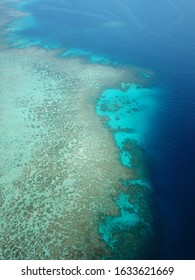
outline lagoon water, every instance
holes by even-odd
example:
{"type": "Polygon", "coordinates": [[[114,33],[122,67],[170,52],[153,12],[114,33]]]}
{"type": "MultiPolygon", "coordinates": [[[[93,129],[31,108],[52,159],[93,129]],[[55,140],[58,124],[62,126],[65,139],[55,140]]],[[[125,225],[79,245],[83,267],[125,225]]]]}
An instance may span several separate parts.
{"type": "MultiPolygon", "coordinates": [[[[102,80],[101,94],[97,95],[95,100],[90,100],[96,114],[100,119],[113,138],[120,153],[119,158],[120,165],[133,172],[133,176],[127,175],[124,170],[121,191],[114,198],[115,205],[110,202],[111,208],[106,209],[108,215],[101,214],[102,206],[96,209],[99,216],[99,234],[104,242],[98,256],[93,257],[83,254],[83,258],[151,258],[174,259],[193,259],[195,255],[193,250],[195,229],[193,220],[195,215],[195,177],[194,173],[195,161],[195,94],[195,57],[194,53],[195,43],[195,34],[193,30],[195,25],[195,5],[193,0],[144,1],[140,0],[102,0],[98,1],[80,0],[75,1],[65,0],[36,0],[27,2],[19,1],[9,4],[16,9],[29,13],[29,16],[17,18],[9,22],[6,28],[8,32],[4,35],[3,40],[7,42],[12,49],[26,50],[34,46],[49,52],[53,50],[59,50],[58,59],[65,61],[71,59],[76,60],[81,59],[81,65],[74,67],[83,71],[85,63],[91,65],[91,73],[96,73],[95,66],[100,65],[105,76],[110,75],[112,82],[102,80]],[[120,77],[118,82],[113,82],[124,71],[131,71],[132,82],[124,77],[120,77]],[[151,239],[149,232],[153,235],[152,248],[147,248],[146,242],[151,239]],[[108,75],[107,70],[111,66],[117,73],[108,75]],[[152,205],[152,214],[148,214],[148,204],[152,205]],[[137,244],[141,235],[144,244],[137,244]],[[111,252],[106,252],[105,243],[111,252]],[[151,198],[146,198],[152,190],[151,198]],[[135,188],[131,193],[130,188],[135,188]]],[[[74,192],[74,176],[64,186],[70,186],[70,192],[74,192]]],[[[78,258],[79,254],[71,252],[60,257],[78,258]]],[[[59,117],[55,121],[55,125],[63,120],[59,117]]],[[[97,140],[96,149],[102,149],[97,140]]],[[[88,189],[85,195],[93,196],[88,189]]],[[[105,198],[105,202],[109,204],[109,200],[105,198]]],[[[107,154],[108,150],[107,145],[105,149],[107,154]]],[[[77,172],[82,172],[83,167],[77,172]]],[[[10,251],[7,256],[12,256],[10,251]]],[[[108,180],[107,175],[103,179],[108,180]]],[[[93,87],[97,86],[94,81],[93,87]]],[[[103,192],[99,195],[105,196],[103,192]]],[[[85,210],[86,215],[90,214],[85,210]]],[[[84,203],[88,200],[83,199],[84,203]]],[[[93,235],[94,239],[98,237],[93,235]]]]}

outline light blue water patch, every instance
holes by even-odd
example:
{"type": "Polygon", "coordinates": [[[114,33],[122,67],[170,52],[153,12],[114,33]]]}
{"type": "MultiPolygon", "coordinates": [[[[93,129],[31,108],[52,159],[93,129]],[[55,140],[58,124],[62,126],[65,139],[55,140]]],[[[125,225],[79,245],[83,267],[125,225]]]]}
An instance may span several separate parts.
{"type": "Polygon", "coordinates": [[[8,26],[8,34],[6,34],[6,36],[5,40],[9,43],[15,48],[26,48],[34,46],[41,46],[45,48],[46,49],[54,49],[62,47],[58,44],[50,43],[47,44],[40,39],[38,38],[29,37],[23,36],[19,36],[20,31],[28,30],[37,26],[38,26],[38,22],[37,22],[35,17],[31,16],[26,16],[12,21],[8,26]]]}
{"type": "Polygon", "coordinates": [[[130,180],[130,184],[135,185],[141,185],[150,189],[151,189],[151,185],[149,181],[145,179],[138,179],[134,180],[130,180]]]}
{"type": "Polygon", "coordinates": [[[40,40],[36,40],[30,41],[29,40],[24,38],[20,38],[20,41],[16,36],[12,36],[6,39],[6,41],[12,45],[12,47],[20,49],[18,48],[27,48],[29,47],[41,45],[41,41],[40,40]]]}
{"type": "Polygon", "coordinates": [[[37,24],[35,18],[32,16],[25,16],[21,18],[18,18],[14,20],[10,23],[8,25],[8,31],[13,32],[18,32],[22,30],[28,29],[33,27],[37,24]]]}
{"type": "Polygon", "coordinates": [[[137,214],[135,213],[139,210],[135,206],[129,202],[130,196],[127,194],[123,193],[122,192],[117,200],[116,199],[116,204],[119,206],[120,210],[120,216],[116,217],[110,216],[106,217],[106,221],[100,223],[100,228],[99,230],[101,234],[103,239],[110,248],[114,249],[115,244],[117,240],[112,236],[119,231],[124,231],[128,230],[139,222],[139,218],[137,214]]]}
{"type": "Polygon", "coordinates": [[[102,94],[97,105],[96,110],[97,114],[103,117],[106,117],[106,126],[112,130],[117,145],[120,149],[120,158],[123,165],[129,168],[133,167],[132,164],[132,159],[131,148],[127,146],[129,141],[139,146],[146,148],[148,143],[150,144],[150,132],[149,128],[152,121],[155,113],[158,109],[159,104],[158,101],[158,96],[161,90],[157,88],[144,88],[140,85],[127,83],[121,83],[121,89],[114,88],[112,89],[106,89],[102,94]]]}
{"type": "Polygon", "coordinates": [[[25,16],[24,17],[15,19],[8,24],[7,30],[9,31],[6,35],[6,36],[5,40],[13,46],[13,47],[18,48],[25,48],[37,45],[40,45],[41,43],[40,39],[35,39],[18,36],[18,33],[20,33],[20,31],[29,30],[27,29],[35,28],[38,24],[34,16],[25,16]]]}
{"type": "MultiPolygon", "coordinates": [[[[122,164],[128,167],[132,167],[131,161],[132,159],[132,155],[128,152],[130,151],[124,150],[124,145],[125,141],[129,139],[129,133],[122,132],[118,132],[114,134],[116,143],[117,145],[120,149],[120,157],[122,164]]],[[[132,136],[133,138],[133,135],[132,136]]]]}
{"type": "MultiPolygon", "coordinates": [[[[121,210],[121,216],[125,216],[127,210],[131,210],[132,213],[132,209],[136,214],[138,211],[138,205],[133,204],[129,202],[130,198],[130,195],[125,193],[121,192],[118,199],[116,199],[116,203],[119,207],[121,210]]],[[[131,223],[130,224],[131,226],[132,222],[130,221],[126,221],[131,223]]]]}
{"type": "Polygon", "coordinates": [[[119,65],[120,64],[115,61],[111,61],[108,57],[99,55],[92,54],[90,57],[91,62],[94,63],[109,64],[115,65],[119,65]]]}
{"type": "Polygon", "coordinates": [[[117,147],[118,145],[120,149],[123,150],[124,142],[129,139],[130,136],[128,132],[116,132],[114,135],[116,143],[117,143],[117,147]]]}
{"type": "MultiPolygon", "coordinates": [[[[7,29],[9,31],[6,35],[6,36],[5,40],[13,46],[11,47],[18,48],[26,48],[34,46],[41,46],[46,49],[52,49],[61,48],[61,45],[57,43],[43,41],[45,40],[40,37],[35,35],[36,36],[28,36],[24,35],[25,33],[35,29],[39,30],[40,24],[39,20],[33,15],[26,15],[24,16],[11,21],[12,22],[8,24],[7,29]]],[[[14,6],[16,10],[21,10],[21,11],[29,13],[29,6],[37,2],[40,2],[40,0],[30,0],[32,1],[25,2],[13,3],[13,7],[14,6]]]]}
{"type": "Polygon", "coordinates": [[[120,155],[123,166],[124,165],[128,167],[132,167],[131,161],[132,157],[131,154],[130,154],[126,151],[121,151],[121,155],[120,155]]]}
{"type": "Polygon", "coordinates": [[[151,75],[145,72],[142,72],[138,75],[142,78],[149,79],[151,78],[151,75]]]}
{"type": "Polygon", "coordinates": [[[137,143],[138,145],[143,146],[149,136],[149,125],[155,113],[158,109],[158,95],[160,90],[157,88],[144,88],[139,85],[133,84],[129,84],[121,83],[122,90],[118,89],[108,89],[103,92],[98,103],[97,108],[97,114],[101,116],[106,116],[108,119],[107,126],[115,130],[115,139],[121,150],[125,139],[131,140],[137,143]]]}
{"type": "Polygon", "coordinates": [[[115,64],[117,64],[117,62],[115,62],[111,61],[108,57],[101,55],[94,54],[93,52],[86,50],[78,48],[73,48],[69,49],[62,54],[61,57],[77,57],[77,56],[81,57],[85,57],[89,58],[90,62],[93,63],[110,64],[110,63],[115,64]]]}
{"type": "Polygon", "coordinates": [[[35,2],[40,2],[40,0],[27,0],[29,1],[24,1],[17,3],[18,2],[12,4],[15,5],[16,8],[20,10],[25,11],[25,12],[28,11],[28,7],[32,4],[37,3],[35,2]]]}
{"type": "Polygon", "coordinates": [[[63,57],[67,57],[82,56],[88,56],[92,53],[90,52],[89,51],[75,48],[71,48],[73,49],[69,49],[62,54],[61,56],[63,57]]]}

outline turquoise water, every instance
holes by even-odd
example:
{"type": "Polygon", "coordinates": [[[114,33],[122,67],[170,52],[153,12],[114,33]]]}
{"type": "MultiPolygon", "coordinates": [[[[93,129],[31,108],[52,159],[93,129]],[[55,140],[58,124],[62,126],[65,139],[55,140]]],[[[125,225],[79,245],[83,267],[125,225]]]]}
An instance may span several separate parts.
{"type": "MultiPolygon", "coordinates": [[[[134,168],[136,170],[140,168],[139,164],[136,160],[135,146],[146,148],[148,143],[150,143],[150,129],[149,125],[159,109],[159,97],[161,90],[157,88],[144,88],[138,84],[128,84],[122,83],[120,89],[106,89],[101,95],[97,105],[96,111],[98,115],[102,117],[104,124],[112,133],[116,143],[120,150],[120,158],[121,164],[130,169],[134,168]]],[[[120,217],[114,217],[110,216],[106,217],[105,222],[101,222],[100,227],[100,232],[104,240],[117,256],[118,243],[122,236],[115,237],[117,233],[123,233],[131,232],[131,229],[140,223],[146,223],[140,219],[139,211],[139,207],[142,202],[135,204],[130,204],[131,195],[130,195],[122,191],[116,201],[116,202],[120,209],[120,217]]],[[[142,188],[152,188],[146,174],[146,177],[138,172],[134,179],[122,183],[126,187],[134,185],[142,186],[142,188]]],[[[126,252],[123,247],[123,258],[128,259],[131,255],[130,253],[126,252]]],[[[145,225],[148,227],[149,231],[152,231],[150,224],[145,225]]],[[[149,75],[145,74],[145,77],[149,78],[149,75]]]]}
{"type": "Polygon", "coordinates": [[[121,193],[119,197],[116,201],[116,202],[120,209],[120,216],[118,217],[110,217],[112,216],[106,217],[105,223],[102,222],[100,225],[100,232],[102,235],[105,242],[113,249],[115,249],[115,244],[117,241],[114,237],[113,235],[118,231],[130,231],[133,226],[139,222],[139,216],[136,214],[138,206],[134,206],[133,204],[129,203],[130,197],[129,195],[122,193],[121,193]]]}
{"type": "Polygon", "coordinates": [[[161,90],[157,88],[145,88],[140,85],[132,84],[123,84],[121,85],[121,89],[108,89],[103,92],[98,103],[97,108],[97,112],[100,116],[104,116],[108,118],[107,124],[108,128],[112,129],[114,134],[115,140],[121,151],[123,159],[127,162],[126,157],[124,153],[125,148],[124,147],[125,142],[132,141],[140,146],[147,145],[147,141],[150,141],[149,128],[151,122],[155,115],[158,111],[159,107],[159,98],[161,90]]]}
{"type": "MultiPolygon", "coordinates": [[[[158,110],[161,93],[160,88],[152,86],[154,73],[144,68],[124,65],[106,55],[87,48],[74,47],[70,48],[55,40],[51,41],[46,40],[41,36],[26,36],[21,34],[40,28],[41,21],[33,14],[13,20],[7,27],[8,32],[5,38],[12,48],[11,54],[6,53],[7,57],[14,55],[14,49],[19,60],[11,59],[23,70],[17,70],[18,74],[28,67],[26,73],[36,77],[33,85],[29,84],[30,94],[35,86],[34,101],[26,99],[26,86],[25,81],[20,81],[19,91],[15,90],[14,97],[10,106],[12,111],[20,99],[32,114],[23,119],[23,111],[16,114],[16,118],[25,126],[33,120],[40,120],[40,125],[35,126],[34,121],[30,126],[34,135],[42,135],[33,144],[29,156],[18,170],[18,176],[8,179],[12,194],[7,201],[11,202],[14,197],[20,199],[15,204],[14,211],[20,218],[25,214],[31,217],[29,221],[22,218],[21,226],[26,227],[27,233],[22,229],[17,233],[14,226],[11,234],[14,216],[13,209],[3,208],[7,216],[11,214],[12,218],[7,226],[8,236],[8,243],[18,238],[18,244],[13,252],[5,250],[7,258],[72,258],[134,259],[146,257],[148,250],[146,240],[152,243],[152,218],[150,201],[152,189],[149,180],[146,161],[146,149],[150,142],[149,134],[151,122],[158,110]],[[24,238],[23,234],[33,236],[38,235],[37,243],[32,246],[32,240],[24,238]],[[54,222],[54,214],[48,212],[48,205],[55,209],[54,213],[60,217],[54,222]],[[49,52],[58,49],[57,56],[53,59],[49,52]],[[40,222],[36,221],[34,212],[38,211],[39,215],[40,222]],[[41,233],[48,228],[48,234],[41,238],[41,233]],[[91,231],[91,241],[86,236],[87,231],[91,231]],[[51,240],[49,244],[44,241],[39,245],[41,239],[51,240]],[[22,252],[25,245],[31,252],[22,252]],[[31,231],[32,223],[36,224],[35,230],[31,231]],[[56,253],[56,244],[61,253],[56,253]],[[39,132],[43,125],[45,131],[39,132]],[[13,187],[20,190],[17,194],[13,187]],[[24,50],[24,62],[21,55],[24,50]],[[90,241],[91,248],[87,248],[90,241]],[[57,228],[61,229],[58,234],[57,228]]],[[[28,4],[17,5],[17,9],[29,12],[31,5],[37,5],[37,1],[33,1],[28,4]]],[[[21,150],[23,134],[22,129],[17,140],[21,144],[18,150],[18,155],[23,154],[21,150]]],[[[29,130],[24,139],[27,143],[31,131],[29,130]]],[[[7,144],[8,138],[6,134],[3,141],[7,144]]],[[[4,119],[3,126],[10,125],[4,119]]],[[[2,184],[7,180],[4,174],[2,184]]],[[[112,22],[111,26],[119,26],[112,22]]],[[[12,144],[13,150],[18,148],[12,144]]],[[[5,60],[2,65],[7,65],[5,60]]],[[[20,161],[25,161],[21,156],[20,161]]]]}
{"type": "Polygon", "coordinates": [[[95,63],[110,64],[108,63],[117,64],[117,62],[112,62],[108,57],[95,54],[89,51],[80,49],[76,49],[72,48],[74,49],[70,49],[63,53],[62,56],[63,58],[68,57],[83,57],[91,60],[90,61],[90,62],[95,63]]]}
{"type": "MultiPolygon", "coordinates": [[[[35,0],[13,4],[16,8],[30,13],[30,16],[14,19],[15,15],[7,15],[11,20],[5,28],[6,32],[2,38],[13,52],[11,58],[14,62],[12,68],[17,70],[20,64],[25,68],[25,72],[19,69],[18,73],[36,73],[37,88],[43,89],[40,94],[48,99],[49,91],[56,92],[55,82],[59,83],[62,91],[58,101],[55,95],[50,96],[53,102],[40,104],[37,97],[33,102],[25,99],[22,78],[16,77],[21,82],[17,89],[10,89],[15,95],[12,101],[6,93],[13,82],[8,81],[7,85],[2,86],[3,97],[11,108],[15,108],[15,103],[28,105],[38,119],[42,116],[47,131],[51,114],[45,113],[44,105],[50,113],[53,107],[54,113],[51,118],[54,124],[52,128],[57,134],[52,136],[53,142],[68,143],[68,148],[62,151],[66,167],[66,155],[72,159],[68,165],[72,178],[64,178],[64,186],[77,196],[79,181],[86,191],[82,198],[78,195],[78,205],[91,205],[91,212],[73,212],[72,216],[85,217],[86,227],[75,222],[74,229],[84,239],[84,231],[91,232],[90,238],[93,242],[90,250],[83,246],[87,252],[98,251],[94,258],[148,258],[145,253],[148,249],[150,244],[152,233],[157,236],[159,255],[163,258],[188,258],[193,255],[191,248],[194,241],[194,227],[190,226],[194,216],[194,190],[193,185],[194,147],[194,44],[195,40],[193,32],[194,20],[194,2],[190,0],[148,2],[128,0],[98,1],[68,1],[35,0]],[[73,138],[83,137],[81,142],[68,139],[73,129],[63,130],[64,121],[59,117],[64,114],[76,130],[73,138]],[[156,204],[154,210],[155,224],[150,210],[152,202],[156,204]],[[43,77],[48,74],[47,84],[51,85],[52,90],[44,84],[43,77]],[[49,54],[52,50],[56,50],[54,57],[58,59],[56,63],[49,54]],[[69,101],[63,109],[60,104],[70,97],[69,101]],[[27,59],[23,61],[20,53],[15,50],[21,50],[27,59]],[[107,201],[104,208],[97,198],[107,201]],[[78,161],[82,167],[77,164],[73,173],[71,167],[78,161]],[[110,191],[110,197],[103,191],[104,187],[110,191]],[[101,124],[105,131],[100,129],[97,119],[101,120],[101,124]],[[88,163],[92,168],[92,174],[88,174],[88,163]],[[103,243],[95,244],[99,237],[103,243]],[[40,62],[34,60],[40,55],[40,62]],[[90,216],[92,212],[96,212],[96,216],[90,216]],[[56,130],[55,125],[64,131],[56,130]],[[26,69],[28,62],[32,67],[26,69]],[[37,103],[40,110],[35,109],[37,103]],[[94,231],[89,227],[93,224],[94,231]]],[[[5,155],[6,168],[12,170],[9,176],[2,176],[8,182],[22,172],[26,174],[17,160],[16,155],[23,159],[21,148],[24,140],[29,141],[24,134],[31,138],[39,132],[25,130],[23,126],[9,142],[13,150],[6,161],[5,155]],[[18,169],[8,165],[14,160],[18,169]],[[17,148],[12,143],[19,143],[17,148]]],[[[14,114],[17,123],[22,123],[24,113],[16,110],[14,114]]],[[[60,258],[70,258],[76,255],[84,258],[81,253],[77,254],[70,248],[71,254],[66,253],[60,258]]],[[[1,126],[4,132],[11,131],[4,120],[1,126]]],[[[64,166],[57,167],[58,176],[62,171],[64,177],[64,166]]],[[[5,134],[3,147],[10,147],[5,134]]],[[[50,147],[51,143],[43,137],[42,142],[50,147]]],[[[31,158],[30,148],[24,161],[31,158]]],[[[61,162],[57,151],[54,160],[61,162]]],[[[34,166],[37,173],[40,166],[36,162],[34,166]]],[[[67,213],[61,200],[60,208],[67,213]]],[[[59,183],[57,187],[62,193],[63,187],[59,183]]],[[[39,186],[34,183],[33,187],[39,191],[39,186]]],[[[29,85],[29,92],[33,93],[33,87],[29,85]]],[[[63,225],[63,229],[66,233],[68,226],[63,225]]],[[[34,169],[30,163],[27,170],[34,169]]],[[[40,256],[44,259],[44,253],[40,252],[40,256]]],[[[48,176],[40,167],[42,174],[48,176]]],[[[39,127],[35,122],[32,127],[39,127]]],[[[22,175],[17,184],[21,183],[22,175]]],[[[49,183],[48,188],[54,185],[49,183]]],[[[3,67],[8,64],[3,62],[3,67]]],[[[61,196],[66,200],[66,195],[61,196]]],[[[84,254],[90,258],[93,256],[84,254]]],[[[55,231],[53,235],[55,241],[55,231]]]]}

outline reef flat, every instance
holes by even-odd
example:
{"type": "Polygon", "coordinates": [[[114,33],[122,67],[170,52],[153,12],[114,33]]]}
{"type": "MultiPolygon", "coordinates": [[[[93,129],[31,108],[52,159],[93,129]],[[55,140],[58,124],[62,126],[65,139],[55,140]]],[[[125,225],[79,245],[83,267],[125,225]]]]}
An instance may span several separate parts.
{"type": "MultiPolygon", "coordinates": [[[[91,63],[87,58],[73,57],[60,57],[59,49],[50,51],[38,47],[20,48],[9,48],[3,42],[0,52],[0,141],[1,145],[0,154],[1,161],[0,172],[0,259],[136,259],[144,257],[148,249],[148,244],[151,240],[151,212],[150,208],[151,188],[146,185],[147,177],[147,168],[145,150],[136,142],[125,141],[125,148],[132,160],[132,166],[121,161],[120,150],[111,131],[105,125],[108,119],[100,117],[97,113],[97,107],[101,99],[102,93],[109,89],[118,89],[121,96],[129,93],[125,85],[140,85],[144,87],[150,86],[150,79],[142,73],[148,73],[149,77],[153,75],[151,71],[137,67],[115,66],[111,64],[91,63]]],[[[101,105],[105,109],[106,104],[101,105]]]]}

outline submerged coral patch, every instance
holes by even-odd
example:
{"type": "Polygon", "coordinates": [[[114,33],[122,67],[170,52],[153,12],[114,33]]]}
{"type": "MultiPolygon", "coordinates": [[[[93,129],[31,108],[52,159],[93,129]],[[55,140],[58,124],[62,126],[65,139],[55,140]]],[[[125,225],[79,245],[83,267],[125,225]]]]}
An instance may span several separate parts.
{"type": "MultiPolygon", "coordinates": [[[[117,198],[123,188],[120,179],[125,181],[129,178],[134,178],[133,171],[122,166],[118,159],[119,151],[110,132],[103,125],[96,113],[95,108],[98,97],[103,90],[112,86],[119,86],[123,80],[132,79],[128,71],[116,67],[97,64],[83,63],[82,59],[77,58],[61,59],[53,51],[47,52],[37,48],[3,50],[0,54],[1,68],[1,117],[0,122],[1,148],[0,152],[2,163],[0,172],[1,200],[1,259],[100,259],[105,256],[112,258],[112,252],[99,230],[99,215],[114,217],[119,217],[121,212],[117,198]]],[[[122,227],[124,217],[131,217],[125,212],[121,218],[115,218],[120,222],[122,227]]]]}
{"type": "MultiPolygon", "coordinates": [[[[147,184],[148,180],[146,156],[143,144],[147,136],[147,126],[156,103],[157,90],[150,87],[153,73],[145,69],[120,65],[103,56],[82,49],[52,50],[56,45],[26,38],[18,35],[16,31],[26,29],[18,24],[26,22],[27,29],[35,23],[34,19],[27,15],[21,21],[22,12],[3,9],[9,20],[4,15],[0,21],[0,26],[5,28],[2,35],[7,34],[0,50],[0,81],[0,140],[1,144],[0,155],[2,163],[0,167],[0,233],[0,259],[136,259],[144,257],[147,250],[146,244],[151,240],[151,217],[150,202],[151,190],[147,184]],[[5,27],[5,24],[13,19],[18,20],[5,27]],[[32,45],[41,45],[45,48],[32,47],[32,45]],[[7,43],[11,44],[12,48],[8,48],[7,43]]],[[[0,5],[4,8],[4,1],[0,5]]]]}

